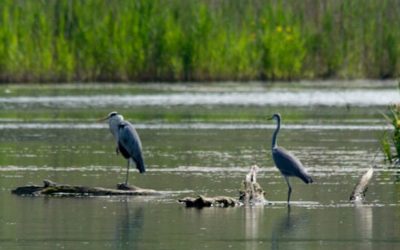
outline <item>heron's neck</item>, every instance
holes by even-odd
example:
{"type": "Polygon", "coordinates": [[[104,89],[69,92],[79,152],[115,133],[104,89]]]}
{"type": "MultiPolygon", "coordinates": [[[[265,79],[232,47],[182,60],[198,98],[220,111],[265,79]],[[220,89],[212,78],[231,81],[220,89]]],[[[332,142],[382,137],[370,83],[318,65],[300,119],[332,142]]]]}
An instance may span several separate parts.
{"type": "Polygon", "coordinates": [[[280,119],[278,119],[277,122],[277,126],[274,132],[272,140],[272,149],[276,148],[277,146],[277,136],[279,132],[280,128],[280,119]]]}
{"type": "Polygon", "coordinates": [[[115,123],[110,123],[109,125],[110,131],[113,135],[116,141],[118,141],[118,124],[114,122],[115,123]]]}
{"type": "Polygon", "coordinates": [[[118,141],[118,134],[119,124],[124,120],[119,118],[110,119],[109,122],[109,127],[110,131],[113,135],[117,143],[118,141]]]}

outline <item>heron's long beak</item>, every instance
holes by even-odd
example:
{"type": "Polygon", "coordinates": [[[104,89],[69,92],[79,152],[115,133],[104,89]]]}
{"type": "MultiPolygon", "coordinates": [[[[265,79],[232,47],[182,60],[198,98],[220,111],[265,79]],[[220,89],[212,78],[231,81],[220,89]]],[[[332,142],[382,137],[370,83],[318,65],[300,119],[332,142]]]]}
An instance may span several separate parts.
{"type": "Polygon", "coordinates": [[[102,118],[97,120],[97,122],[102,122],[109,119],[108,115],[107,117],[102,118]]]}
{"type": "Polygon", "coordinates": [[[266,119],[271,120],[273,119],[273,116],[270,117],[266,119]]]}

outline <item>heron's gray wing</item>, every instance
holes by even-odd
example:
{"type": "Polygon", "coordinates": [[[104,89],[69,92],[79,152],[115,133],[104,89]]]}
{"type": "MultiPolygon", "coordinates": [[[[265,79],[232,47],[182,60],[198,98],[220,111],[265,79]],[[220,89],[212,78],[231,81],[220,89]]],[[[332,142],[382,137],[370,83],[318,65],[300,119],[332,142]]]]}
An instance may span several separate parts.
{"type": "Polygon", "coordinates": [[[124,158],[128,159],[132,156],[130,154],[124,147],[121,143],[119,139],[118,143],[118,147],[119,151],[123,156],[124,158]]]}
{"type": "Polygon", "coordinates": [[[142,152],[142,147],[140,138],[133,125],[128,122],[122,122],[119,127],[119,145],[125,149],[125,150],[135,162],[137,167],[140,172],[141,173],[145,172],[145,167],[142,152]]]}
{"type": "Polygon", "coordinates": [[[309,183],[313,182],[313,181],[310,175],[309,175],[299,159],[283,148],[279,147],[273,149],[272,153],[274,162],[283,175],[290,176],[296,176],[302,179],[305,183],[309,183]]]}

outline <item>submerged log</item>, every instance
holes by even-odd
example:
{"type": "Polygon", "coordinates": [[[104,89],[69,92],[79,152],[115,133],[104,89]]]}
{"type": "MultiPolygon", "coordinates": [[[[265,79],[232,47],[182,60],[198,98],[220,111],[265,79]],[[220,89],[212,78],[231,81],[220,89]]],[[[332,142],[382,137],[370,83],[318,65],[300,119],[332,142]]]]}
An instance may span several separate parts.
{"type": "Polygon", "coordinates": [[[239,201],[231,197],[225,196],[208,197],[200,195],[199,196],[195,198],[191,197],[186,197],[178,200],[179,202],[184,203],[188,207],[196,207],[198,208],[215,206],[216,207],[226,207],[239,205],[239,201]]]}
{"type": "Polygon", "coordinates": [[[374,168],[370,168],[360,179],[359,181],[354,188],[350,196],[350,201],[363,201],[368,188],[368,184],[372,178],[374,170],[372,169],[374,168]]]}
{"type": "Polygon", "coordinates": [[[31,185],[19,187],[11,191],[14,194],[24,196],[43,196],[41,195],[50,196],[113,196],[124,195],[139,196],[160,195],[161,193],[155,190],[149,189],[145,189],[133,186],[129,186],[124,184],[118,184],[116,189],[97,187],[91,187],[74,185],[64,184],[59,184],[49,180],[43,180],[44,186],[31,185]]]}
{"type": "Polygon", "coordinates": [[[264,197],[265,193],[261,187],[256,181],[256,175],[258,170],[258,166],[254,165],[246,176],[244,181],[242,182],[242,186],[239,192],[239,199],[227,196],[222,196],[208,197],[201,195],[197,197],[186,197],[177,201],[183,203],[188,207],[196,207],[198,208],[215,206],[216,207],[231,207],[240,205],[245,204],[249,204],[264,203],[265,201],[264,197]]]}

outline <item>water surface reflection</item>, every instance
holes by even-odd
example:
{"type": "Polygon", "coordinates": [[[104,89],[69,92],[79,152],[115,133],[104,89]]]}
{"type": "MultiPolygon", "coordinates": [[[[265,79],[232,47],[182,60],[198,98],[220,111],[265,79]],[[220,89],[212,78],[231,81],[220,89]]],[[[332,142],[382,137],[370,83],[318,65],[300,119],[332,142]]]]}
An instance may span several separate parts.
{"type": "Polygon", "coordinates": [[[303,237],[307,235],[307,232],[304,232],[304,228],[308,227],[305,225],[308,221],[307,214],[303,212],[299,213],[291,210],[295,209],[288,205],[287,208],[282,210],[279,216],[273,219],[272,233],[271,238],[272,243],[271,244],[271,249],[278,249],[281,247],[285,248],[289,245],[291,245],[296,242],[298,237],[303,233],[302,242],[308,238],[304,239],[303,237]]]}
{"type": "Polygon", "coordinates": [[[245,227],[246,249],[249,250],[254,250],[259,248],[260,244],[260,239],[262,236],[263,232],[262,227],[263,229],[264,206],[260,204],[252,206],[247,206],[243,208],[245,213],[245,227]]]}
{"type": "MultiPolygon", "coordinates": [[[[348,197],[361,173],[370,167],[369,163],[373,161],[377,144],[376,135],[381,130],[324,128],[296,129],[287,128],[280,138],[280,143],[298,156],[318,180],[310,186],[294,180],[293,203],[289,214],[284,200],[287,194],[287,187],[280,174],[273,164],[269,151],[272,128],[233,129],[205,128],[201,129],[185,128],[141,128],[140,133],[149,170],[145,175],[135,175],[135,185],[167,191],[166,195],[152,199],[140,198],[57,198],[51,199],[16,197],[9,194],[12,188],[29,183],[39,184],[44,179],[49,178],[60,183],[80,184],[84,183],[90,186],[114,187],[121,178],[119,171],[125,164],[114,152],[112,138],[105,137],[106,127],[95,129],[65,128],[38,128],[0,129],[0,181],[1,187],[0,232],[0,248],[13,250],[22,248],[46,250],[63,248],[76,249],[214,249],[282,249],[287,248],[308,249],[325,247],[329,249],[337,249],[348,243],[353,248],[387,249],[400,247],[399,232],[399,183],[395,182],[397,169],[386,169],[379,163],[368,191],[366,203],[358,207],[349,202],[348,197]],[[177,198],[200,194],[237,196],[241,181],[252,163],[261,167],[258,180],[264,189],[271,204],[263,206],[231,208],[187,209],[176,203],[177,198]]],[[[378,156],[377,161],[383,160],[378,156]]]]}
{"type": "Polygon", "coordinates": [[[128,197],[121,198],[120,205],[122,208],[118,214],[116,227],[115,232],[115,241],[114,239],[116,249],[140,249],[138,244],[141,240],[142,231],[145,220],[144,216],[145,214],[143,205],[139,204],[134,204],[130,202],[128,197]]]}
{"type": "Polygon", "coordinates": [[[368,205],[364,205],[360,202],[356,202],[354,207],[355,211],[354,210],[354,215],[355,227],[358,228],[357,233],[357,238],[361,239],[360,240],[360,246],[364,249],[373,249],[372,240],[373,242],[373,210],[372,206],[368,205]]]}

